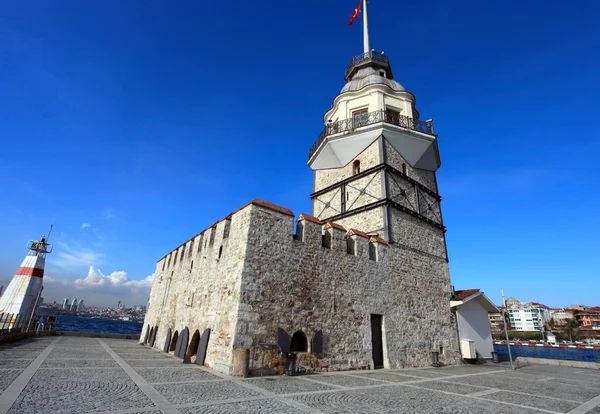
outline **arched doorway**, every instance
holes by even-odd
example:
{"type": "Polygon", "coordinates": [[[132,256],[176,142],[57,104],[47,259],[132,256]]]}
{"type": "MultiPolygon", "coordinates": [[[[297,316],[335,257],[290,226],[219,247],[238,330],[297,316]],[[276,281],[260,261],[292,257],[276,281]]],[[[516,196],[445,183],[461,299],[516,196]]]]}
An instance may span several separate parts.
{"type": "Polygon", "coordinates": [[[190,357],[197,355],[198,346],[200,341],[200,334],[199,330],[196,330],[193,335],[188,348],[187,355],[190,357]]]}
{"type": "Polygon", "coordinates": [[[177,341],[174,355],[177,357],[183,358],[186,354],[187,349],[188,345],[189,334],[189,330],[186,326],[179,335],[178,341],[177,341]]]}
{"type": "Polygon", "coordinates": [[[151,338],[153,334],[153,328],[148,328],[150,329],[147,336],[145,343],[147,344],[151,338]]]}
{"type": "Polygon", "coordinates": [[[168,328],[167,332],[163,346],[163,352],[168,352],[169,350],[171,338],[171,328],[168,328]]]}
{"type": "Polygon", "coordinates": [[[175,351],[178,339],[179,333],[178,335],[178,331],[175,331],[171,340],[170,346],[169,347],[169,351],[175,351]]]}
{"type": "Polygon", "coordinates": [[[156,339],[158,328],[158,326],[155,326],[153,332],[150,336],[149,343],[150,347],[154,347],[154,344],[156,339]]]}
{"type": "Polygon", "coordinates": [[[291,339],[290,348],[290,352],[308,352],[308,342],[307,337],[305,333],[301,331],[296,331],[293,335],[291,339]]]}

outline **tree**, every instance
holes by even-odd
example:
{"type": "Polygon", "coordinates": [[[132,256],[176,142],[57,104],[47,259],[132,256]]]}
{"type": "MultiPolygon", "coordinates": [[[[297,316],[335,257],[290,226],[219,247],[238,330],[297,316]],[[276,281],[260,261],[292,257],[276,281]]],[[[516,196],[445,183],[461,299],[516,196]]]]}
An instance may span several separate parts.
{"type": "Polygon", "coordinates": [[[569,337],[570,341],[573,342],[573,337],[577,337],[579,334],[579,327],[578,322],[574,319],[569,319],[566,323],[564,327],[565,334],[566,333],[569,337]]]}

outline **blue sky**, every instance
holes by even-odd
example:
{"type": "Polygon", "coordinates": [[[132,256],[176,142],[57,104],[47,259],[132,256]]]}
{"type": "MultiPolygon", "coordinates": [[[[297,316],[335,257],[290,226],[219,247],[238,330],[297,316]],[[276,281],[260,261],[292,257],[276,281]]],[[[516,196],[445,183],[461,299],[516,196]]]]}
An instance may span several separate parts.
{"type": "MultiPolygon", "coordinates": [[[[260,198],[291,208],[295,213],[310,212],[311,171],[306,165],[306,154],[322,128],[322,117],[343,85],[344,68],[352,56],[362,52],[362,25],[346,26],[356,1],[340,0],[313,3],[270,1],[198,2],[132,1],[6,2],[0,13],[0,138],[2,146],[0,153],[0,279],[6,284],[24,257],[26,239],[37,237],[53,222],[55,250],[47,263],[46,299],[82,297],[89,303],[144,303],[156,261],[175,246],[253,198],[260,198]]],[[[370,1],[371,46],[389,55],[396,80],[416,95],[422,118],[434,118],[443,164],[438,174],[450,259],[451,278],[457,289],[478,287],[498,303],[500,290],[523,301],[537,301],[558,307],[575,303],[600,304],[597,292],[600,170],[597,154],[600,149],[598,108],[600,61],[599,2],[581,0],[567,6],[559,1],[498,2],[454,1],[370,1]]]]}

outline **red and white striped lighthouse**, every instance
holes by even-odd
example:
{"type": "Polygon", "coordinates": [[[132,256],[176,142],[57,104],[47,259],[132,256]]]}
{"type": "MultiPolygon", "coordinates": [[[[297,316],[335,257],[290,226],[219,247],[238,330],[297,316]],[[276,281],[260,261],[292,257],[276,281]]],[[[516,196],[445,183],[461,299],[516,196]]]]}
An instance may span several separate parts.
{"type": "Polygon", "coordinates": [[[28,318],[33,314],[41,293],[44,273],[46,255],[52,251],[52,246],[48,243],[48,239],[52,230],[52,225],[47,237],[43,236],[38,240],[29,240],[28,245],[29,253],[25,258],[0,299],[0,313],[20,315],[28,318]]]}

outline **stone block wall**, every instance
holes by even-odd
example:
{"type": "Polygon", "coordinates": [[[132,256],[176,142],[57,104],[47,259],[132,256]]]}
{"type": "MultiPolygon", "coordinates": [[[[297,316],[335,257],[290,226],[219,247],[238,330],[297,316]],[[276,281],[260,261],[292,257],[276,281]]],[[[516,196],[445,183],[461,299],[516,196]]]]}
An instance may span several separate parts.
{"type": "MultiPolygon", "coordinates": [[[[384,366],[392,368],[430,365],[432,351],[442,350],[441,360],[446,363],[455,363],[459,357],[453,317],[449,307],[450,285],[448,266],[445,259],[400,245],[388,245],[384,240],[370,237],[360,231],[349,233],[338,224],[325,224],[313,217],[300,215],[297,236],[293,235],[295,217],[290,211],[262,202],[253,202],[191,239],[159,261],[144,326],[159,326],[155,347],[162,349],[168,328],[180,331],[188,326],[191,338],[195,330],[212,329],[206,360],[207,365],[226,373],[232,372],[234,349],[249,348],[253,367],[265,366],[272,369],[283,363],[281,356],[275,352],[261,352],[259,344],[276,344],[278,327],[292,335],[296,331],[305,332],[309,342],[317,331],[323,331],[324,349],[323,354],[301,353],[299,363],[317,370],[363,369],[372,367],[370,314],[383,315],[384,366]],[[349,254],[348,239],[354,243],[349,254]]],[[[434,248],[424,245],[421,250],[437,252],[434,248]]]]}

